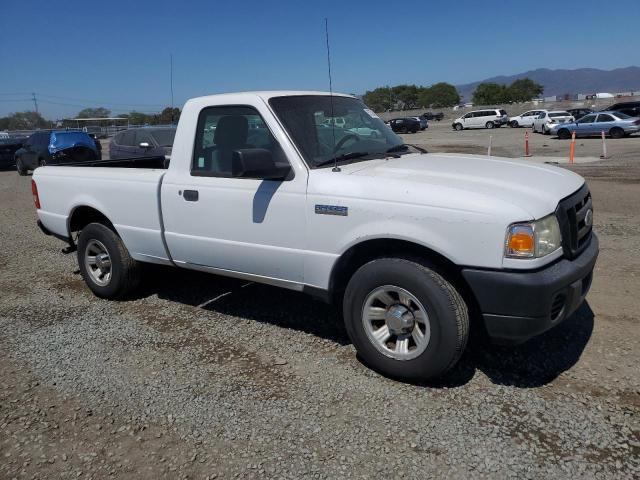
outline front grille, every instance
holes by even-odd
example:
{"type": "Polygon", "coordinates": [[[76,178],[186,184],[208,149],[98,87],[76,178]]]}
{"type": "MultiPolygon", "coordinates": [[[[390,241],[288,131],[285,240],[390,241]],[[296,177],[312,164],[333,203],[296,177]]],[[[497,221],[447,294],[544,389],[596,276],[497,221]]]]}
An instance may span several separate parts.
{"type": "Polygon", "coordinates": [[[561,314],[565,304],[566,298],[565,294],[557,294],[552,303],[550,315],[552,320],[556,320],[561,314]]]}
{"type": "Polygon", "coordinates": [[[560,201],[556,213],[561,230],[564,253],[569,258],[574,258],[580,254],[588,245],[592,235],[592,215],[593,211],[591,195],[585,183],[578,191],[566,198],[560,201]],[[587,218],[587,213],[591,210],[590,219],[587,218]]]}

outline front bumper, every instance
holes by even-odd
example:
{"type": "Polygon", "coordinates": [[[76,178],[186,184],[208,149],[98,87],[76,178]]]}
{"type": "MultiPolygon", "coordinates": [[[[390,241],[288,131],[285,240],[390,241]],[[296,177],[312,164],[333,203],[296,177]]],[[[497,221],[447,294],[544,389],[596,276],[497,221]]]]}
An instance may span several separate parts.
{"type": "Polygon", "coordinates": [[[562,259],[540,270],[520,272],[516,271],[499,271],[477,270],[470,268],[463,269],[462,274],[471,288],[480,307],[487,332],[492,339],[498,343],[521,343],[550,329],[571,315],[583,302],[591,286],[592,274],[599,251],[599,241],[594,233],[588,247],[574,260],[562,259]]]}

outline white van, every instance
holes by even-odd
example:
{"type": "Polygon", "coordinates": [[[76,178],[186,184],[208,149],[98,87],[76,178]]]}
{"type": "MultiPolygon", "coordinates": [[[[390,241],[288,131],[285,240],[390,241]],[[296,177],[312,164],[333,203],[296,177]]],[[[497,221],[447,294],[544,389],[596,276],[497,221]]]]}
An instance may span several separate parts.
{"type": "Polygon", "coordinates": [[[468,128],[486,128],[491,129],[495,127],[500,127],[508,122],[508,116],[506,111],[501,109],[485,109],[483,110],[477,110],[469,112],[462,116],[455,119],[452,124],[453,128],[458,131],[468,128]]]}

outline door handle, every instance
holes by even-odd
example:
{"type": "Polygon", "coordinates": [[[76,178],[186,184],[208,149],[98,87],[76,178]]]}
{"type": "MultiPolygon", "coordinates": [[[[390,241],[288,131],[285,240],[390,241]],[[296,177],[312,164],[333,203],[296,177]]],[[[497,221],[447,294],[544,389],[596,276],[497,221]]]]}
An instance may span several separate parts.
{"type": "Polygon", "coordinates": [[[199,197],[199,192],[196,190],[184,190],[183,195],[184,199],[187,201],[191,201],[193,202],[198,201],[199,197]]]}

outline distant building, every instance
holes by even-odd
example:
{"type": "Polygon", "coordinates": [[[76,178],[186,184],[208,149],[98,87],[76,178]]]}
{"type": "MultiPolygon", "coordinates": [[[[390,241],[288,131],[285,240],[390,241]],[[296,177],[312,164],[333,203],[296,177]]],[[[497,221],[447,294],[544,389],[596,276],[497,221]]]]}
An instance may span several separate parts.
{"type": "Polygon", "coordinates": [[[604,92],[600,92],[602,93],[597,93],[595,94],[596,98],[601,99],[610,98],[614,98],[614,95],[610,93],[604,92]]]}

